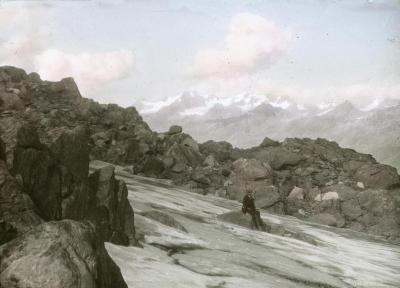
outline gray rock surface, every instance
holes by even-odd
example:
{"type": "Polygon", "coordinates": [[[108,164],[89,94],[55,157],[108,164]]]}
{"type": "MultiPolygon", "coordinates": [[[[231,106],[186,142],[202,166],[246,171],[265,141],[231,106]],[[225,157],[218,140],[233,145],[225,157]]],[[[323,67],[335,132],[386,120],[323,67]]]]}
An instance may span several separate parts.
{"type": "Polygon", "coordinates": [[[40,216],[46,221],[66,219],[83,220],[92,220],[96,225],[97,231],[102,240],[125,245],[137,245],[133,221],[134,217],[132,209],[127,200],[127,191],[125,183],[115,179],[112,166],[101,169],[89,176],[89,159],[87,130],[82,127],[78,127],[71,131],[64,131],[49,148],[45,145],[40,143],[39,139],[33,128],[29,126],[23,126],[17,134],[25,137],[19,137],[16,147],[14,159],[13,172],[22,177],[23,192],[30,196],[35,205],[40,216]]]}
{"type": "Polygon", "coordinates": [[[163,212],[156,210],[149,210],[151,211],[146,211],[141,213],[142,216],[146,217],[161,223],[167,226],[175,228],[184,232],[187,232],[187,229],[178,221],[172,216],[163,212]]]}
{"type": "Polygon", "coordinates": [[[42,223],[42,219],[36,214],[35,207],[29,196],[23,193],[21,187],[13,176],[9,172],[5,163],[4,160],[0,160],[0,245],[7,242],[37,225],[42,223]]]}
{"type": "Polygon", "coordinates": [[[396,185],[400,185],[400,179],[398,174],[396,168],[381,164],[366,164],[358,168],[354,176],[356,181],[360,181],[369,188],[381,188],[386,189],[396,185]]]}
{"type": "Polygon", "coordinates": [[[0,247],[1,262],[0,267],[0,286],[10,288],[40,288],[44,287],[65,288],[83,287],[88,288],[107,288],[111,287],[122,288],[127,287],[118,267],[107,253],[101,240],[97,238],[94,229],[91,225],[68,220],[49,222],[37,226],[28,232],[0,247]]]}
{"type": "Polygon", "coordinates": [[[168,133],[171,135],[182,133],[182,127],[177,125],[174,125],[170,127],[168,133]]]}

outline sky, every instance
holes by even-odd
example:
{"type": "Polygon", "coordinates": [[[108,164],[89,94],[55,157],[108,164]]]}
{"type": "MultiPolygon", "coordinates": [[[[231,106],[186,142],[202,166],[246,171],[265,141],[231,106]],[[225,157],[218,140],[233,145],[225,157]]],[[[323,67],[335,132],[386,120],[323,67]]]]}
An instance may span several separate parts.
{"type": "Polygon", "coordinates": [[[43,79],[57,81],[65,77],[73,76],[84,96],[105,103],[115,103],[125,106],[136,105],[142,101],[159,101],[176,96],[185,91],[196,91],[201,95],[214,95],[228,98],[240,94],[250,94],[281,95],[303,104],[313,104],[348,100],[359,103],[368,104],[376,99],[391,98],[400,98],[400,0],[336,0],[273,0],[269,1],[257,0],[209,0],[197,1],[193,0],[71,1],[14,1],[0,0],[0,65],[11,65],[20,67],[29,72],[38,72],[43,79]]]}

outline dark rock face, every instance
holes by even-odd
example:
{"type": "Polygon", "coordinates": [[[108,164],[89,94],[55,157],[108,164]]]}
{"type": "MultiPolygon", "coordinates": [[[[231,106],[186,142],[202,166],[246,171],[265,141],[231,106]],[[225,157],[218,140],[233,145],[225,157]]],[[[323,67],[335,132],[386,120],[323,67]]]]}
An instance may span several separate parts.
{"type": "Polygon", "coordinates": [[[13,176],[8,171],[5,161],[0,159],[0,245],[7,242],[16,237],[20,234],[41,223],[42,223],[42,219],[36,214],[34,205],[28,195],[22,193],[20,186],[13,176]]]}
{"type": "Polygon", "coordinates": [[[87,141],[85,137],[83,129],[78,128],[71,132],[64,132],[51,149],[40,143],[39,138],[33,126],[23,126],[18,133],[17,143],[14,155],[13,172],[17,175],[21,175],[23,182],[24,192],[30,196],[38,208],[39,214],[46,220],[58,220],[63,218],[82,219],[81,213],[86,210],[85,203],[87,201],[84,196],[87,192],[86,184],[88,175],[88,160],[87,141]]]}
{"type": "Polygon", "coordinates": [[[65,131],[55,142],[51,147],[52,152],[56,157],[58,162],[63,164],[72,174],[75,177],[80,180],[86,179],[88,175],[89,165],[89,134],[87,128],[84,126],[79,126],[71,131],[65,131]]]}
{"type": "Polygon", "coordinates": [[[138,244],[135,238],[134,215],[133,211],[127,199],[128,192],[125,183],[122,181],[115,179],[114,170],[114,166],[107,166],[96,171],[89,176],[90,194],[89,202],[93,206],[89,208],[85,218],[92,220],[96,225],[98,233],[102,236],[102,238],[117,244],[129,245],[127,244],[136,245],[138,244]]]}
{"type": "Polygon", "coordinates": [[[103,241],[110,241],[117,244],[134,245],[138,244],[135,238],[134,219],[133,211],[127,199],[127,189],[124,182],[115,179],[114,171],[112,166],[101,169],[89,176],[88,137],[87,129],[83,127],[78,127],[71,131],[64,131],[49,148],[40,142],[34,128],[23,126],[17,135],[24,135],[22,145],[18,140],[15,151],[13,172],[22,177],[23,191],[32,198],[41,217],[46,221],[63,219],[90,220],[95,224],[99,235],[103,241]],[[35,139],[34,143],[28,139],[35,139]],[[32,143],[36,145],[26,145],[32,143]]]}
{"type": "Polygon", "coordinates": [[[5,144],[1,139],[0,137],[0,160],[5,161],[6,161],[6,148],[5,144]]]}
{"type": "Polygon", "coordinates": [[[53,151],[45,145],[41,144],[35,130],[24,126],[18,134],[18,142],[14,157],[15,169],[19,173],[15,179],[9,172],[4,158],[0,160],[0,287],[95,287],[127,287],[118,268],[106,252],[103,241],[107,240],[115,243],[139,245],[135,238],[134,217],[133,211],[127,200],[127,191],[125,183],[114,178],[113,170],[109,173],[97,172],[98,178],[91,176],[91,187],[87,177],[88,165],[86,143],[79,141],[80,129],[62,134],[53,151]],[[44,223],[49,220],[56,220],[68,216],[83,221],[63,220],[44,223]],[[68,149],[72,149],[70,157],[81,163],[72,163],[68,157],[68,149]],[[65,189],[71,189],[71,193],[64,194],[65,189]],[[101,216],[106,213],[107,217],[96,217],[101,216]],[[29,196],[35,197],[33,202],[29,196]],[[44,221],[38,214],[43,215],[44,221]],[[74,169],[73,174],[69,169],[74,169]]]}
{"type": "Polygon", "coordinates": [[[149,157],[146,161],[143,167],[142,171],[145,175],[150,176],[156,177],[160,175],[164,172],[166,164],[162,160],[156,157],[149,157]]]}
{"type": "Polygon", "coordinates": [[[81,223],[70,220],[64,220],[55,222],[49,222],[37,226],[28,232],[0,247],[1,262],[0,267],[0,286],[14,288],[65,287],[106,288],[111,287],[122,288],[127,287],[117,266],[106,252],[103,242],[98,239],[93,226],[89,224],[81,223]]]}

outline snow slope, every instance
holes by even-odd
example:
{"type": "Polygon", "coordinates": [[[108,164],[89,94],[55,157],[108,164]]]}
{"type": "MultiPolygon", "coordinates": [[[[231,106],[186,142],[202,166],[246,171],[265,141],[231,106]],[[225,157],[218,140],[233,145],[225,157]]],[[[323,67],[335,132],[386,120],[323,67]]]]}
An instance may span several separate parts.
{"type": "MultiPolygon", "coordinates": [[[[185,287],[218,287],[222,288],[233,287],[278,287],[358,287],[400,287],[400,247],[360,233],[304,222],[293,218],[262,213],[263,220],[270,223],[280,223],[287,231],[284,236],[249,230],[243,227],[219,221],[217,215],[240,209],[240,203],[216,197],[199,195],[171,186],[165,181],[152,179],[130,175],[117,166],[116,171],[118,178],[125,180],[128,186],[130,202],[135,211],[135,224],[138,231],[146,231],[143,244],[144,248],[118,246],[107,243],[107,250],[119,266],[129,287],[149,288],[156,287],[174,288],[185,287]],[[149,210],[160,211],[174,218],[186,228],[188,233],[140,215],[149,210]]],[[[97,161],[91,164],[92,169],[108,164],[97,161]]]]}

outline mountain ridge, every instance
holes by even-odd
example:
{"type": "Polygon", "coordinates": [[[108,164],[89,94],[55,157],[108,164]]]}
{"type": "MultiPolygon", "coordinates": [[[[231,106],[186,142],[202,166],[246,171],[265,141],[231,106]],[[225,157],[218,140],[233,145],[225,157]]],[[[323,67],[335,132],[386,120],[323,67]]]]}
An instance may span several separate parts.
{"type": "MultiPolygon", "coordinates": [[[[273,100],[264,95],[264,100],[248,109],[243,109],[233,101],[228,105],[220,107],[220,110],[226,110],[219,115],[214,113],[213,117],[207,117],[211,108],[201,115],[192,116],[188,115],[182,115],[179,105],[174,106],[174,111],[170,111],[168,104],[160,112],[144,113],[143,117],[152,128],[157,131],[166,131],[171,124],[179,124],[198,141],[202,142],[212,139],[221,141],[227,140],[237,147],[246,148],[258,145],[266,135],[271,138],[282,140],[289,137],[305,137],[314,138],[323,137],[336,142],[346,147],[351,147],[366,153],[371,153],[381,162],[400,168],[400,139],[395,134],[400,134],[400,122],[393,115],[400,115],[400,101],[395,99],[385,99],[381,101],[377,101],[368,109],[358,108],[348,100],[335,105],[315,105],[301,106],[290,99],[280,98],[273,100]],[[379,133],[379,139],[371,139],[370,134],[379,133]],[[262,112],[263,107],[268,110],[262,112]],[[398,147],[397,151],[394,147],[398,147]]],[[[258,102],[263,98],[259,95],[255,98],[258,102]]],[[[203,97],[197,93],[197,97],[203,97]]]]}

